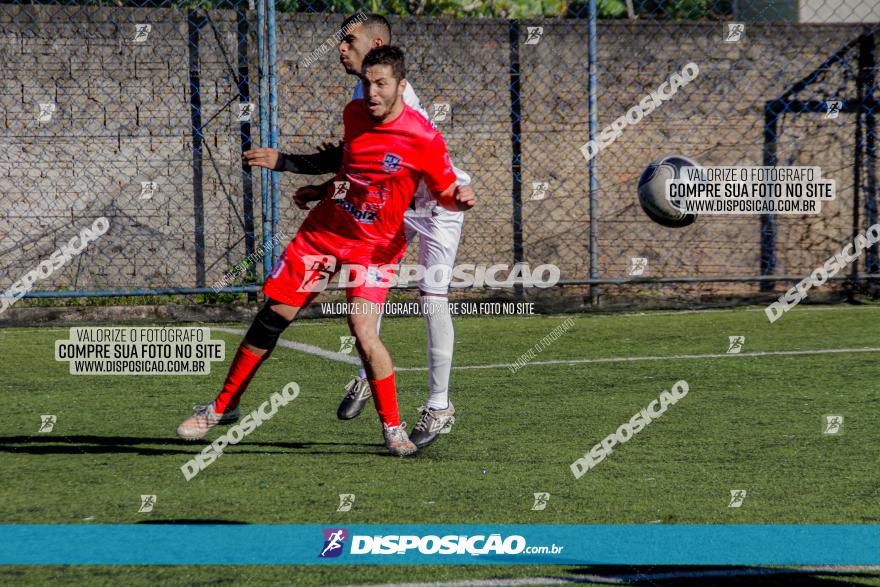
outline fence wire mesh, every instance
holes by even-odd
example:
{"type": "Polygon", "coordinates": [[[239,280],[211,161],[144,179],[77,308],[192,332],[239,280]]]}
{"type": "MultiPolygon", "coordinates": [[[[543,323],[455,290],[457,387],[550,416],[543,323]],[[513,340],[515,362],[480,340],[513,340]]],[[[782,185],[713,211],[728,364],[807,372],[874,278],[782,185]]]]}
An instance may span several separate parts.
{"type": "MultiPolygon", "coordinates": [[[[598,300],[697,300],[705,296],[739,296],[788,287],[790,283],[748,280],[756,276],[806,275],[876,221],[876,51],[880,4],[869,0],[812,1],[613,0],[590,2],[306,1],[267,4],[223,1],[208,3],[0,3],[0,36],[6,73],[2,82],[0,286],[5,291],[100,215],[110,220],[110,232],[33,288],[46,294],[187,291],[255,283],[264,277],[263,245],[281,233],[290,238],[305,215],[289,202],[294,189],[317,178],[286,173],[260,175],[241,163],[242,150],[275,140],[283,153],[305,153],[342,135],[341,113],[356,83],[339,64],[337,45],[343,18],[361,11],[389,16],[393,42],[407,50],[408,79],[446,140],[454,163],[471,175],[480,204],[466,216],[457,263],[555,263],[564,282],[585,285],[592,279],[628,281],[597,286],[598,300]],[[703,216],[687,229],[667,229],[651,222],[639,206],[635,187],[647,163],[676,152],[706,165],[816,165],[837,184],[837,198],[817,216],[703,216]],[[598,134],[691,61],[699,66],[699,76],[595,156],[592,178],[581,148],[590,138],[590,89],[595,95],[598,134]],[[639,278],[680,281],[676,283],[631,283],[636,259],[648,260],[639,278]],[[595,79],[590,73],[590,25],[596,28],[595,79]],[[277,104],[266,95],[277,78],[277,104]],[[254,8],[278,11],[271,21],[254,8]],[[839,115],[831,116],[830,104],[839,103],[839,115]],[[271,222],[273,200],[279,217],[271,222]]],[[[854,283],[879,270],[875,250],[847,269],[854,283]]],[[[407,261],[415,263],[417,246],[411,246],[407,261]]]]}
{"type": "Polygon", "coordinates": [[[184,10],[162,3],[147,7],[67,4],[0,4],[0,35],[5,74],[2,83],[3,126],[0,183],[3,199],[0,239],[0,284],[6,289],[99,217],[109,220],[110,231],[34,288],[53,291],[154,290],[208,286],[253,251],[253,190],[250,175],[242,171],[240,152],[251,141],[251,126],[238,105],[249,102],[251,72],[255,72],[252,28],[245,11],[248,5],[222,4],[210,11],[184,10]]]}

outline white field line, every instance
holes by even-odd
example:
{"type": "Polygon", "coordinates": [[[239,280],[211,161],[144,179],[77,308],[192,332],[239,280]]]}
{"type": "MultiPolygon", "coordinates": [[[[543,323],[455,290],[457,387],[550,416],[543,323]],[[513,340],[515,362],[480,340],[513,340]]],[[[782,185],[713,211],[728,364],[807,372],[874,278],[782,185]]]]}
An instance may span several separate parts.
{"type": "MultiPolygon", "coordinates": [[[[675,360],[699,360],[719,358],[745,357],[786,356],[817,355],[824,354],[880,352],[880,348],[866,347],[864,348],[834,349],[823,349],[796,351],[782,351],[750,352],[734,354],[721,353],[717,354],[658,356],[593,358],[532,361],[523,366],[570,365],[675,360]]],[[[358,357],[327,350],[317,346],[280,339],[277,345],[330,360],[358,366],[361,364],[358,357]]],[[[469,365],[455,365],[451,368],[456,370],[509,368],[513,363],[501,363],[499,364],[469,365]]],[[[210,327],[214,330],[241,336],[245,335],[247,331],[232,328],[210,327]]],[[[395,367],[395,371],[406,372],[426,372],[428,367],[395,367]]],[[[662,315],[658,313],[649,314],[617,314],[617,316],[646,317],[662,315]]],[[[40,329],[44,332],[51,331],[63,332],[69,331],[68,327],[57,329],[40,329]]],[[[803,311],[816,310],[831,310],[839,306],[823,308],[804,308],[803,311]]],[[[719,310],[695,310],[686,312],[707,312],[719,310]]],[[[871,308],[880,308],[880,306],[871,306],[871,308]]],[[[682,313],[684,312],[671,312],[670,314],[682,313]]]]}
{"type": "MultiPolygon", "coordinates": [[[[588,319],[596,318],[643,317],[663,316],[687,314],[718,313],[740,314],[745,313],[764,313],[764,308],[709,308],[705,309],[656,311],[630,311],[594,313],[582,313],[580,317],[588,319]]],[[[851,306],[844,304],[829,306],[814,306],[798,307],[798,313],[821,311],[861,311],[880,310],[880,305],[851,306]]],[[[17,330],[33,330],[37,328],[42,332],[68,332],[71,327],[55,328],[44,328],[32,326],[12,326],[8,327],[0,327],[0,335],[17,330]]],[[[306,321],[295,321],[290,327],[300,327],[318,324],[333,323],[339,316],[310,319],[306,321]]],[[[176,327],[190,326],[208,327],[218,330],[223,329],[208,323],[199,323],[176,324],[160,323],[153,326],[176,327]]],[[[482,318],[491,318],[496,317],[539,318],[546,315],[537,314],[533,315],[509,316],[496,316],[490,315],[476,316],[482,318]]],[[[149,326],[149,324],[139,324],[131,324],[131,326],[149,326]]],[[[561,313],[557,316],[567,316],[576,314],[561,313]]]]}
{"type": "MultiPolygon", "coordinates": [[[[617,357],[532,361],[524,366],[561,365],[637,362],[644,361],[699,360],[721,358],[781,356],[804,356],[825,354],[858,353],[880,352],[880,348],[868,347],[867,348],[827,349],[788,351],[749,352],[734,354],[721,353],[715,354],[628,357],[617,357]]],[[[311,345],[279,339],[278,345],[323,358],[353,365],[360,366],[360,361],[358,357],[327,350],[311,345]]],[[[512,364],[502,363],[498,364],[452,366],[457,370],[480,369],[493,369],[508,368],[512,364]]],[[[396,367],[394,371],[405,372],[421,372],[428,371],[428,367],[396,367]]],[[[233,329],[219,328],[213,330],[244,336],[245,331],[233,329]]]]}
{"type": "MultiPolygon", "coordinates": [[[[715,354],[684,355],[594,358],[536,361],[531,361],[522,367],[549,365],[565,365],[651,361],[692,360],[698,360],[720,358],[732,358],[776,356],[795,356],[846,353],[859,353],[880,352],[880,348],[867,347],[865,348],[833,349],[824,349],[793,351],[781,351],[751,352],[732,354],[723,353],[715,354]]],[[[453,369],[465,370],[470,369],[494,369],[511,367],[512,363],[454,366],[453,369]]],[[[394,371],[428,371],[427,367],[396,367],[394,371]]]]}
{"type": "MultiPolygon", "coordinates": [[[[686,310],[641,311],[619,312],[612,312],[598,313],[591,316],[588,312],[585,316],[601,318],[618,317],[643,317],[677,315],[686,314],[719,313],[741,314],[744,313],[764,313],[764,307],[754,308],[747,307],[745,308],[713,308],[686,310]]],[[[798,308],[798,313],[822,311],[861,310],[880,310],[880,305],[851,306],[843,304],[829,306],[807,306],[798,308]]]]}
{"type": "MultiPolygon", "coordinates": [[[[277,345],[287,348],[323,358],[353,365],[360,366],[360,359],[356,356],[348,355],[332,351],[326,350],[316,346],[303,343],[294,342],[282,339],[279,339],[277,345]]],[[[212,328],[212,330],[244,336],[247,332],[242,330],[223,328],[212,328]]]]}

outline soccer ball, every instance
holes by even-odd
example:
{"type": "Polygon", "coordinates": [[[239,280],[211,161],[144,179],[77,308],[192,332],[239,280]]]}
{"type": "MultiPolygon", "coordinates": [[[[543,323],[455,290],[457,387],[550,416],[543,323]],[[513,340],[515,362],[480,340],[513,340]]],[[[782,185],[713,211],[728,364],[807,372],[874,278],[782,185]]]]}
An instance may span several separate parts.
{"type": "Polygon", "coordinates": [[[638,190],[639,201],[643,209],[651,220],[666,227],[679,228],[687,226],[695,222],[697,216],[693,214],[686,214],[673,206],[665,196],[667,179],[682,179],[682,167],[701,167],[698,163],[686,157],[679,155],[669,155],[649,164],[639,179],[638,190]]]}

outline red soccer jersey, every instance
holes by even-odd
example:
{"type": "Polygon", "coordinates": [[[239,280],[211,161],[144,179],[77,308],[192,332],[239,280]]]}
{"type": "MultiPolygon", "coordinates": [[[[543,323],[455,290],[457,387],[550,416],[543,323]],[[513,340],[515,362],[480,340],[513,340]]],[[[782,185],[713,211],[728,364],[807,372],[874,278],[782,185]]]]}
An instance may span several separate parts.
{"type": "Polygon", "coordinates": [[[433,194],[440,194],[457,180],[442,135],[419,113],[405,104],[402,113],[390,122],[379,124],[370,117],[364,99],[349,102],[343,111],[344,127],[343,166],[335,179],[331,196],[324,199],[308,214],[301,230],[329,232],[343,238],[357,240],[367,244],[380,244],[405,240],[403,228],[404,215],[422,178],[433,194]]]}

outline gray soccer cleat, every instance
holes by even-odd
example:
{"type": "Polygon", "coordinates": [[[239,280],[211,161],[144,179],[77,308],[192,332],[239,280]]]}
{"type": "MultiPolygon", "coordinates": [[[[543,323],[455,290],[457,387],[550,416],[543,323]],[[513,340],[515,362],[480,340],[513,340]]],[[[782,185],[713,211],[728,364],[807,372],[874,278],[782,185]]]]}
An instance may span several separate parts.
{"type": "Polygon", "coordinates": [[[356,376],[347,385],[345,389],[346,393],[339,405],[337,411],[337,417],[341,420],[351,420],[359,415],[370,398],[372,394],[368,381],[366,379],[356,376]]]}
{"type": "Polygon", "coordinates": [[[213,402],[205,405],[197,405],[193,407],[194,412],[193,415],[183,421],[177,429],[177,435],[182,438],[188,440],[197,440],[203,438],[213,426],[230,424],[239,420],[240,412],[238,407],[228,412],[222,414],[218,414],[214,411],[213,402]]]}
{"type": "Polygon", "coordinates": [[[453,423],[455,422],[455,409],[450,401],[446,409],[434,409],[421,406],[421,415],[416,425],[410,438],[418,448],[422,448],[434,442],[441,434],[449,432],[453,423]]]}
{"type": "Polygon", "coordinates": [[[397,426],[389,426],[383,423],[383,432],[386,446],[391,454],[398,456],[407,456],[415,453],[418,449],[416,445],[410,440],[405,430],[406,426],[405,421],[397,426]]]}

